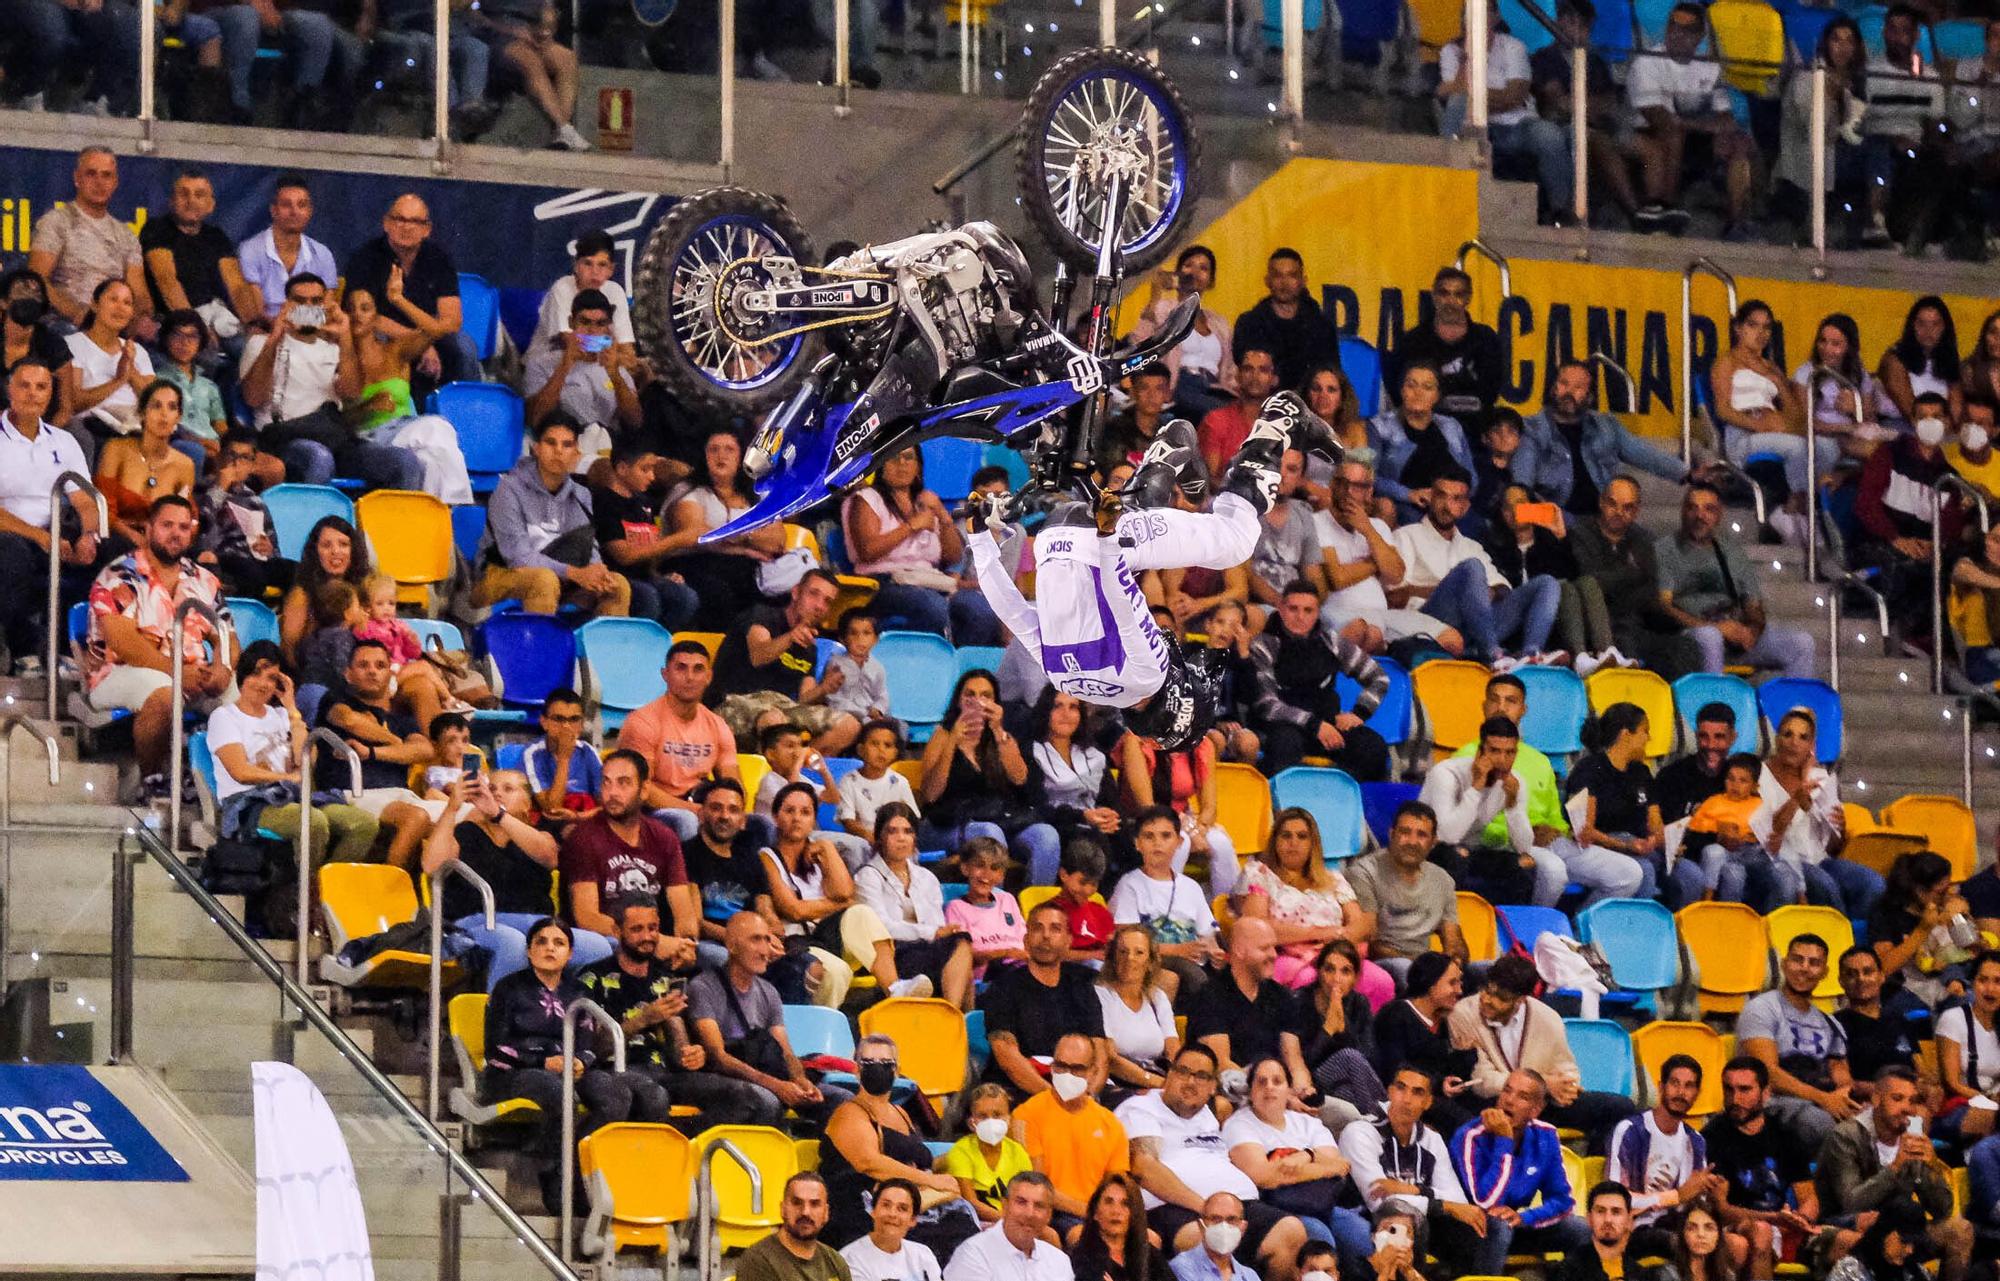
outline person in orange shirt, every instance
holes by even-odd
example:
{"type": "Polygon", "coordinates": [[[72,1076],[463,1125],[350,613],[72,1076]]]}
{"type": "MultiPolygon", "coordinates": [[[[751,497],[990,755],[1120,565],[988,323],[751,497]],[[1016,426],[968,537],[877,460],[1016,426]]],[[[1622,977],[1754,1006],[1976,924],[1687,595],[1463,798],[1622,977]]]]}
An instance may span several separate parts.
{"type": "Polygon", "coordinates": [[[1089,1037],[1073,1032],[1057,1041],[1051,1059],[1050,1088],[1032,1095],[1013,1112],[1014,1133],[1026,1149],[1034,1169],[1050,1178],[1055,1190],[1052,1225],[1067,1243],[1073,1230],[1080,1229],[1090,1196],[1106,1174],[1130,1170],[1129,1143],[1122,1123],[1096,1100],[1090,1089],[1090,1075],[1095,1049],[1089,1037]]]}
{"type": "Polygon", "coordinates": [[[651,769],[641,802],[672,829],[683,842],[693,840],[699,825],[696,804],[689,798],[696,785],[710,776],[740,781],[734,735],[716,713],[702,704],[713,674],[711,655],[700,641],[682,639],[669,648],[662,674],[668,690],[663,696],[631,712],[620,729],[619,746],[640,753],[651,769]]]}

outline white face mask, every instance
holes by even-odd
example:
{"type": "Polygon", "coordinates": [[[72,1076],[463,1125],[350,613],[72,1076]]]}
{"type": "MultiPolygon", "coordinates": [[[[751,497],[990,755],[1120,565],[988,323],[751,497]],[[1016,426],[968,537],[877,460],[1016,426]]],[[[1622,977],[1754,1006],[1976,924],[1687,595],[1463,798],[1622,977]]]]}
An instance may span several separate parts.
{"type": "Polygon", "coordinates": [[[1914,425],[1915,436],[1925,447],[1936,448],[1944,438],[1947,426],[1942,419],[1926,418],[1917,421],[1914,425]]]}
{"type": "Polygon", "coordinates": [[[1988,430],[1980,424],[1967,424],[1961,431],[1961,444],[1964,451],[1976,453],[1984,450],[1989,442],[1988,430]]]}
{"type": "Polygon", "coordinates": [[[1066,1102],[1074,1101],[1085,1093],[1088,1087],[1087,1078],[1069,1073],[1053,1073],[1050,1079],[1052,1089],[1061,1101],[1066,1102]]]}
{"type": "Polygon", "coordinates": [[[1209,1250],[1218,1255],[1231,1255],[1240,1242],[1244,1230],[1233,1223],[1215,1223],[1204,1226],[1204,1240],[1209,1250]]]}
{"type": "Polygon", "coordinates": [[[1336,1281],[1332,1275],[1324,1271],[1315,1269],[1302,1274],[1301,1281],[1336,1281]]]}
{"type": "Polygon", "coordinates": [[[990,1146],[998,1145],[1007,1136],[1009,1124],[1006,1118],[989,1118],[977,1122],[974,1128],[975,1135],[983,1143],[990,1146]]]}

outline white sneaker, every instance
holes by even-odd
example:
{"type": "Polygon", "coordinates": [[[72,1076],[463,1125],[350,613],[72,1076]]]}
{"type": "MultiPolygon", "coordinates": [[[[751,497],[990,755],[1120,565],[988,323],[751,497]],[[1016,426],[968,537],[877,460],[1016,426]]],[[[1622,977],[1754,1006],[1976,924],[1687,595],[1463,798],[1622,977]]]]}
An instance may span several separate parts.
{"type": "Polygon", "coordinates": [[[40,113],[46,111],[46,97],[45,92],[38,92],[22,97],[15,106],[21,110],[40,113]]]}
{"type": "Polygon", "coordinates": [[[574,152],[589,151],[592,145],[576,130],[573,124],[566,122],[559,126],[555,136],[555,144],[562,149],[574,152]]]}
{"type": "Polygon", "coordinates": [[[888,995],[893,998],[903,997],[912,998],[928,998],[934,993],[933,985],[929,976],[919,975],[914,977],[900,980],[892,985],[888,995]]]}
{"type": "Polygon", "coordinates": [[[1604,655],[1585,652],[1577,655],[1573,664],[1573,669],[1579,678],[1586,678],[1603,666],[1609,661],[1604,655]]]}
{"type": "Polygon", "coordinates": [[[1489,671],[1496,675],[1510,672],[1522,664],[1522,660],[1510,655],[1502,654],[1495,658],[1489,665],[1489,671]]]}

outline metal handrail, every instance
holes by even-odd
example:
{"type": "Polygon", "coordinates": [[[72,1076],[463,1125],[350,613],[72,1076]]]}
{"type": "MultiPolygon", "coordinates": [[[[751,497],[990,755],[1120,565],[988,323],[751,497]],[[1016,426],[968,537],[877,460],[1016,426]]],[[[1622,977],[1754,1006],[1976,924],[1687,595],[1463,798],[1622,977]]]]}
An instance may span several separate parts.
{"type": "Polygon", "coordinates": [[[1454,265],[1458,270],[1464,270],[1469,254],[1475,254],[1485,258],[1496,266],[1499,274],[1501,300],[1512,295],[1510,266],[1508,258],[1491,247],[1477,236],[1461,244],[1455,256],[1454,265]]]}
{"type": "MultiPolygon", "coordinates": [[[[298,1009],[304,1021],[322,1035],[393,1112],[410,1124],[427,1147],[445,1161],[447,1178],[459,1177],[558,1281],[580,1281],[575,1272],[480,1173],[334,1022],[302,985],[295,983],[268,951],[251,938],[241,923],[203,886],[200,880],[174,853],[167,850],[155,833],[137,824],[126,830],[236,946],[245,958],[278,988],[283,998],[298,1009]]],[[[113,931],[113,973],[127,975],[126,999],[129,1004],[129,977],[133,962],[134,940],[130,931],[113,931]]],[[[130,911],[130,878],[124,884],[125,911],[130,911]]],[[[118,863],[129,867],[121,842],[118,863]]],[[[113,1024],[119,1024],[119,1009],[114,1005],[113,1024]]],[[[118,1000],[119,985],[114,976],[114,1002],[118,1000]]],[[[129,1024],[129,1007],[123,1012],[129,1024]]],[[[114,917],[120,904],[114,901],[114,917]]]]}
{"type": "Polygon", "coordinates": [[[230,643],[231,634],[217,609],[199,598],[190,596],[181,600],[175,609],[169,633],[169,652],[167,656],[171,666],[170,748],[169,761],[169,838],[172,848],[179,849],[182,824],[185,726],[184,649],[187,617],[191,614],[199,614],[212,627],[216,664],[227,671],[233,660],[230,643]]]}
{"type": "Polygon", "coordinates": [[[1931,693],[1944,694],[1944,653],[1942,513],[1945,506],[1944,491],[1954,491],[1963,497],[1968,505],[1979,512],[1982,534],[1990,531],[1990,520],[1982,497],[1974,487],[1955,473],[1947,471],[1932,481],[1934,494],[1931,504],[1930,524],[1931,650],[1931,693]]]}
{"type": "MultiPolygon", "coordinates": [[[[453,875],[468,882],[480,894],[486,929],[490,932],[497,928],[495,894],[489,882],[456,857],[430,873],[430,911],[429,988],[427,1100],[428,1114],[434,1122],[439,1119],[441,1086],[443,901],[444,882],[453,875]]],[[[451,821],[457,815],[445,815],[440,821],[451,821]]]]}
{"type": "Polygon", "coordinates": [[[626,1038],[622,1025],[592,999],[581,998],[571,1002],[565,1010],[562,1025],[562,1148],[560,1156],[561,1206],[559,1247],[564,1261],[569,1262],[574,1241],[573,1224],[574,1207],[573,1186],[576,1155],[575,1120],[575,1045],[576,1023],[579,1016],[587,1015],[612,1034],[615,1071],[621,1074],[627,1069],[626,1038]]]}
{"type": "MultiPolygon", "coordinates": [[[[60,606],[60,521],[61,505],[68,500],[67,490],[73,487],[93,497],[98,517],[97,538],[109,537],[110,527],[106,498],[89,479],[73,471],[65,471],[58,476],[51,487],[48,528],[49,542],[49,566],[47,592],[47,616],[48,626],[46,668],[48,718],[52,723],[60,717],[58,637],[67,635],[67,625],[60,606]]],[[[57,430],[44,421],[41,430],[57,430]]]]}
{"type": "Polygon", "coordinates": [[[1807,511],[1807,545],[1805,563],[1806,581],[1818,581],[1818,525],[1819,519],[1817,445],[1817,405],[1820,383],[1829,381],[1852,394],[1855,401],[1857,423],[1862,419],[1866,399],[1861,387],[1836,370],[1814,361],[1808,382],[1805,420],[1809,473],[1815,485],[1808,494],[1807,511]]]}
{"type": "Polygon", "coordinates": [[[328,743],[348,758],[353,794],[363,790],[363,775],[359,756],[343,737],[330,728],[322,725],[309,731],[300,753],[300,829],[296,844],[298,868],[297,887],[296,953],[295,962],[298,986],[303,990],[310,985],[309,945],[311,930],[310,916],[314,870],[311,845],[314,780],[317,743],[328,743]]]}
{"type": "Polygon", "coordinates": [[[1828,69],[1823,59],[1815,53],[1811,70],[1809,126],[1811,138],[1810,157],[1810,175],[1811,189],[1809,197],[1811,242],[1815,258],[1811,272],[1816,279],[1823,279],[1826,273],[1827,235],[1827,150],[1825,137],[1828,125],[1826,95],[1828,69]]]}
{"type": "MultiPolygon", "coordinates": [[[[1732,274],[1704,255],[1692,260],[1682,273],[1681,306],[1681,428],[1683,461],[1691,466],[1693,461],[1692,434],[1694,395],[1694,365],[1692,349],[1692,284],[1696,274],[1709,275],[1725,286],[1729,313],[1733,316],[1739,304],[1736,282],[1732,274]]],[[[1720,449],[1722,428],[1719,424],[1716,428],[1718,453],[1725,452],[1720,449]]]]}
{"type": "Polygon", "coordinates": [[[764,1210],[764,1190],[761,1172],[739,1147],[728,1139],[719,1136],[709,1140],[699,1155],[696,1193],[697,1239],[697,1276],[704,1279],[714,1276],[720,1261],[720,1249],[715,1237],[714,1223],[717,1213],[711,1168],[714,1156],[719,1152],[727,1156],[743,1170],[750,1184],[752,1213],[761,1216],[764,1210]]]}
{"type": "Polygon", "coordinates": [[[49,784],[53,787],[60,783],[60,760],[58,739],[20,712],[0,712],[0,770],[6,773],[0,780],[0,1005],[4,1003],[10,989],[8,957],[13,945],[12,926],[13,885],[11,855],[13,839],[11,745],[13,733],[23,729],[42,742],[47,752],[49,784]]]}
{"type": "MultiPolygon", "coordinates": [[[[1627,413],[1637,412],[1638,384],[1628,369],[1610,355],[1601,351],[1592,351],[1587,358],[1589,362],[1618,375],[1623,382],[1627,392],[1627,413]]],[[[1611,413],[1607,395],[1604,412],[1611,413]]]]}
{"type": "Polygon", "coordinates": [[[1829,682],[1837,693],[1840,688],[1840,646],[1838,630],[1840,623],[1840,593],[1844,590],[1856,590],[1866,595],[1874,602],[1878,625],[1878,641],[1886,655],[1889,642],[1889,617],[1887,601],[1880,591],[1859,574],[1848,572],[1837,576],[1828,581],[1825,602],[1827,610],[1829,651],[1829,682]]]}

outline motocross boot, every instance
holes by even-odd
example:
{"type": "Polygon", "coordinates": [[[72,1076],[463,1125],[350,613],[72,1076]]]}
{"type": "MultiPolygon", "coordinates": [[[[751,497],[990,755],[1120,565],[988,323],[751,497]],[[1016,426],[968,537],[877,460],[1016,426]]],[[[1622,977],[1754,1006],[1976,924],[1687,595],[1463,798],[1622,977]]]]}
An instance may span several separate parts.
{"type": "Polygon", "coordinates": [[[1178,489],[1191,503],[1199,504],[1207,494],[1209,477],[1199,449],[1195,428],[1184,419],[1176,418],[1161,425],[1142,456],[1133,477],[1119,493],[1131,508],[1160,508],[1173,506],[1174,491],[1178,489]]]}
{"type": "Polygon", "coordinates": [[[1280,402],[1287,392],[1268,400],[1241,448],[1232,460],[1222,479],[1221,492],[1235,494],[1247,501],[1261,517],[1275,504],[1284,450],[1292,447],[1294,429],[1300,420],[1280,402]]]}
{"type": "Polygon", "coordinates": [[[1313,413],[1298,394],[1290,391],[1281,391],[1268,398],[1261,407],[1259,422],[1269,419],[1282,422],[1288,447],[1309,454],[1315,454],[1337,465],[1343,456],[1344,450],[1330,425],[1313,413]]]}

